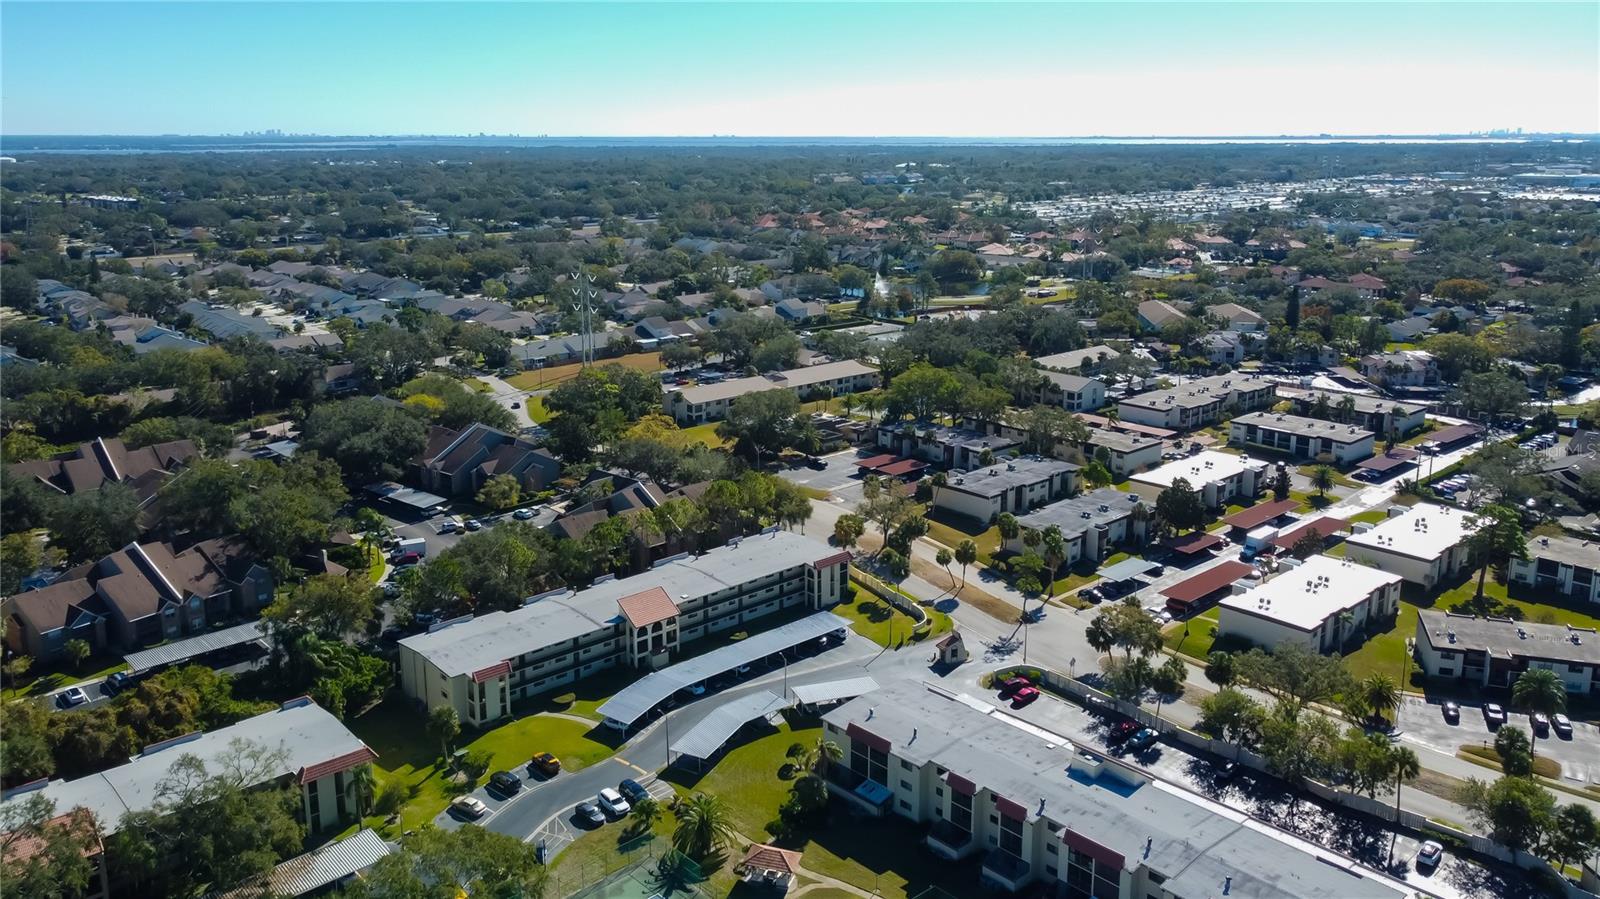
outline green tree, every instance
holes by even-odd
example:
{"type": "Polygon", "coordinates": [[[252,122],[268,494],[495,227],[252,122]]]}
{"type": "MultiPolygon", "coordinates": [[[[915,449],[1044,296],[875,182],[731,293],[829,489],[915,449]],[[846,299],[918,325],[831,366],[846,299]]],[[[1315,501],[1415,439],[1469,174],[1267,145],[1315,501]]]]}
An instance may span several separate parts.
{"type": "Polygon", "coordinates": [[[70,564],[97,560],[137,539],[139,531],[137,522],[138,500],[132,488],[122,483],[107,483],[95,490],[77,493],[56,502],[49,524],[52,546],[63,550],[70,564]]]}
{"type": "Polygon", "coordinates": [[[99,850],[93,817],[81,809],[70,815],[57,815],[54,802],[39,792],[0,805],[0,856],[5,859],[5,881],[8,894],[43,899],[69,899],[86,894],[96,870],[91,859],[99,850]]]}
{"type": "Polygon", "coordinates": [[[454,708],[449,706],[440,706],[433,709],[428,716],[427,727],[428,733],[440,742],[440,757],[445,758],[449,756],[454,741],[461,731],[459,718],[454,708]]]}
{"type": "Polygon", "coordinates": [[[1373,714],[1382,716],[1396,708],[1400,697],[1398,687],[1390,676],[1381,672],[1375,672],[1362,679],[1357,686],[1357,692],[1361,699],[1363,706],[1373,714]]]}
{"type": "Polygon", "coordinates": [[[956,587],[956,580],[954,574],[948,569],[954,560],[954,556],[948,548],[940,547],[937,551],[935,560],[938,565],[946,570],[951,578],[953,591],[956,587]]]}
{"type": "Polygon", "coordinates": [[[282,594],[262,612],[262,618],[284,629],[305,629],[325,639],[338,639],[361,630],[375,615],[375,589],[364,577],[329,574],[311,576],[282,594]]]}
{"type": "Polygon", "coordinates": [[[1203,525],[1206,513],[1203,501],[1187,479],[1179,477],[1159,493],[1155,506],[1156,515],[1177,531],[1195,530],[1203,525]]]}
{"type": "Polygon", "coordinates": [[[849,549],[855,546],[865,531],[865,522],[860,515],[847,513],[840,516],[835,522],[833,537],[835,543],[843,548],[849,549]]]}
{"type": "Polygon", "coordinates": [[[717,427],[717,434],[724,439],[734,441],[736,450],[751,457],[756,467],[760,469],[764,455],[774,454],[793,444],[799,435],[799,400],[793,392],[786,390],[767,390],[738,397],[730,405],[727,416],[717,427]]]}
{"type": "Polygon", "coordinates": [[[1256,701],[1247,694],[1231,687],[1225,686],[1217,692],[1204,697],[1200,703],[1200,717],[1198,724],[1200,731],[1211,737],[1224,740],[1235,745],[1238,749],[1252,748],[1258,744],[1266,718],[1266,710],[1256,701]]]}
{"type": "Polygon", "coordinates": [[[978,549],[975,542],[969,539],[961,541],[956,548],[954,557],[956,562],[962,566],[962,575],[961,582],[964,587],[966,583],[968,567],[977,561],[978,549]]]}
{"type": "Polygon", "coordinates": [[[425,429],[416,416],[405,410],[381,399],[362,397],[318,405],[305,422],[301,438],[302,450],[316,453],[337,463],[348,483],[360,484],[397,479],[424,448],[425,429]]]}
{"type": "Polygon", "coordinates": [[[1491,565],[1507,565],[1511,559],[1527,559],[1525,538],[1518,511],[1502,504],[1492,504],[1483,508],[1471,523],[1477,528],[1466,540],[1468,551],[1481,563],[1475,598],[1480,599],[1484,596],[1486,578],[1491,565]]]}
{"type": "Polygon", "coordinates": [[[460,895],[524,899],[543,899],[548,890],[548,870],[538,859],[537,845],[470,824],[450,831],[428,825],[405,837],[398,850],[387,855],[343,890],[348,899],[451,899],[460,895]]]}
{"type": "Polygon", "coordinates": [[[1554,821],[1555,799],[1551,793],[1531,779],[1525,777],[1503,776],[1491,784],[1473,777],[1459,790],[1456,801],[1466,808],[1473,824],[1487,829],[1490,838],[1513,850],[1526,851],[1537,845],[1554,821]]]}
{"type": "Polygon", "coordinates": [[[57,762],[53,751],[51,730],[52,718],[50,710],[42,703],[26,701],[7,701],[0,704],[0,778],[7,783],[19,784],[50,776],[55,773],[57,762]]]}
{"type": "Polygon", "coordinates": [[[1331,469],[1326,465],[1318,465],[1313,471],[1311,479],[1312,484],[1318,491],[1319,497],[1325,497],[1327,490],[1333,486],[1333,478],[1331,469]]]}
{"type": "Polygon", "coordinates": [[[657,800],[647,795],[632,803],[630,811],[630,829],[634,834],[652,833],[658,821],[665,814],[665,810],[657,800]]]}
{"type": "Polygon", "coordinates": [[[1235,662],[1240,680],[1273,696],[1279,702],[1274,714],[1296,720],[1302,708],[1308,704],[1323,702],[1345,691],[1349,685],[1350,677],[1338,656],[1324,656],[1296,643],[1287,642],[1280,645],[1270,654],[1257,647],[1236,657],[1235,662]]]}
{"type": "Polygon", "coordinates": [[[1494,745],[1495,751],[1500,758],[1502,770],[1506,775],[1522,777],[1531,775],[1533,755],[1528,733],[1520,728],[1509,724],[1501,727],[1495,732],[1494,745]]]}
{"type": "Polygon", "coordinates": [[[69,663],[75,670],[80,669],[93,653],[90,643],[82,639],[74,638],[66,641],[63,645],[63,653],[69,663]]]}
{"type": "Polygon", "coordinates": [[[731,813],[724,801],[718,796],[701,792],[697,792],[681,800],[675,810],[678,824],[672,838],[674,848],[693,860],[704,860],[716,850],[732,845],[737,838],[731,813]]]}
{"type": "Polygon", "coordinates": [[[40,565],[42,558],[39,548],[39,543],[34,534],[26,532],[6,534],[0,541],[0,596],[10,596],[20,591],[22,580],[32,574],[40,565]]]}
{"type": "Polygon", "coordinates": [[[505,511],[516,507],[522,500],[521,485],[513,475],[502,474],[489,477],[476,495],[477,501],[494,511],[505,511]]]}
{"type": "MultiPolygon", "coordinates": [[[[1520,673],[1512,687],[1512,702],[1517,706],[1531,713],[1539,713],[1548,716],[1563,711],[1566,706],[1567,695],[1564,680],[1552,670],[1547,668],[1531,668],[1520,673]]],[[[1529,752],[1531,757],[1537,738],[1535,731],[1530,742],[1529,752]]]]}
{"type": "Polygon", "coordinates": [[[1233,654],[1225,651],[1213,651],[1208,654],[1206,667],[1204,672],[1207,679],[1221,686],[1225,687],[1233,683],[1238,677],[1233,654]]]}
{"type": "Polygon", "coordinates": [[[1546,851],[1563,867],[1573,861],[1589,858],[1600,848],[1600,822],[1587,806],[1574,803],[1562,806],[1556,814],[1546,837],[1546,851]]]}

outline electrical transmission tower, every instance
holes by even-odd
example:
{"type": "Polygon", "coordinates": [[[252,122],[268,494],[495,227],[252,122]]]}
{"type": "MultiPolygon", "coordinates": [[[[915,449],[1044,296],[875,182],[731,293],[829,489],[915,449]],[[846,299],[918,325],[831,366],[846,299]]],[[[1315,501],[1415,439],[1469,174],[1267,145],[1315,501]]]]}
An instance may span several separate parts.
{"type": "Polygon", "coordinates": [[[571,274],[571,279],[574,286],[574,309],[581,323],[582,332],[580,340],[581,354],[581,366],[586,369],[594,362],[594,346],[593,317],[594,307],[599,297],[599,291],[595,287],[591,276],[581,270],[571,274]]]}

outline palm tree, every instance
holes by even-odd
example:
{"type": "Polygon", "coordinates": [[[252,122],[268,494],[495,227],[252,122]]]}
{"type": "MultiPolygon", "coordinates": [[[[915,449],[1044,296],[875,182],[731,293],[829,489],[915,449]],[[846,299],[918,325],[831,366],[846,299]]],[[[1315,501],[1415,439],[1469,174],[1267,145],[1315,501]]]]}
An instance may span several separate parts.
{"type": "Polygon", "coordinates": [[[630,814],[632,821],[632,829],[637,833],[643,833],[653,831],[655,825],[665,811],[659,801],[648,795],[632,803],[630,814]]]}
{"type": "Polygon", "coordinates": [[[1087,642],[1102,656],[1107,655],[1117,644],[1117,638],[1109,624],[1107,615],[1101,614],[1092,619],[1085,632],[1087,642]]]}
{"type": "Polygon", "coordinates": [[[930,484],[932,503],[937,506],[940,490],[948,485],[948,476],[945,471],[940,471],[933,474],[929,480],[930,484]]]}
{"type": "Polygon", "coordinates": [[[351,774],[351,786],[353,790],[359,817],[364,817],[369,814],[377,788],[377,780],[374,768],[370,763],[364,763],[354,768],[351,774]]]}
{"type": "Polygon", "coordinates": [[[1019,523],[1013,514],[1006,512],[999,515],[996,520],[998,531],[1003,540],[1008,541],[1016,538],[1020,529],[1019,523]]]}
{"type": "MultiPolygon", "coordinates": [[[[1392,747],[1388,762],[1395,776],[1395,820],[1398,824],[1402,787],[1403,783],[1414,779],[1420,775],[1420,763],[1414,751],[1403,745],[1396,744],[1392,747]]],[[[1392,863],[1393,850],[1399,827],[1395,827],[1391,834],[1391,844],[1389,850],[1389,858],[1392,863]]]]}
{"type": "Polygon", "coordinates": [[[1338,644],[1337,648],[1342,648],[1348,638],[1350,626],[1354,623],[1354,615],[1351,610],[1347,609],[1342,611],[1337,615],[1336,620],[1338,624],[1338,644]]]}
{"type": "Polygon", "coordinates": [[[1331,469],[1326,465],[1318,465],[1314,470],[1312,476],[1312,483],[1317,489],[1320,497],[1325,497],[1326,491],[1333,485],[1333,481],[1331,469]]]}
{"type": "Polygon", "coordinates": [[[955,561],[962,565],[962,575],[961,582],[964,588],[967,581],[967,571],[969,566],[977,561],[978,549],[974,541],[968,539],[961,542],[955,549],[955,561]]]}
{"type": "Polygon", "coordinates": [[[790,747],[789,756],[797,768],[817,777],[824,776],[827,766],[843,759],[844,755],[842,748],[837,744],[821,736],[812,745],[808,746],[797,743],[790,747]]]}
{"type": "Polygon", "coordinates": [[[1338,408],[1340,421],[1344,423],[1350,423],[1353,419],[1355,414],[1356,404],[1352,395],[1346,395],[1339,400],[1338,408]]]}
{"type": "Polygon", "coordinates": [[[937,551],[936,558],[936,563],[945,569],[952,579],[952,591],[956,586],[956,582],[954,574],[949,569],[950,564],[954,561],[954,557],[951,551],[947,548],[942,547],[937,551]]]}
{"type": "MultiPolygon", "coordinates": [[[[1567,698],[1565,685],[1562,679],[1553,670],[1542,668],[1531,668],[1521,673],[1512,686],[1512,699],[1514,703],[1532,713],[1541,713],[1548,716],[1564,710],[1567,698]]],[[[1530,757],[1538,736],[1537,731],[1531,729],[1530,757]]]]}
{"type": "Polygon", "coordinates": [[[1068,548],[1064,537],[1058,526],[1052,525],[1045,529],[1041,538],[1041,547],[1049,583],[1053,585],[1059,568],[1066,560],[1068,553],[1068,548]]]}
{"type": "Polygon", "coordinates": [[[1383,717],[1385,712],[1393,710],[1397,706],[1399,699],[1399,691],[1393,679],[1386,674],[1379,672],[1370,675],[1361,681],[1358,687],[1358,695],[1363,704],[1376,716],[1383,717]]]}
{"type": "Polygon", "coordinates": [[[697,792],[679,803],[675,813],[679,824],[672,837],[673,848],[694,860],[703,860],[717,848],[731,844],[737,835],[733,826],[731,812],[719,796],[697,792]]]}

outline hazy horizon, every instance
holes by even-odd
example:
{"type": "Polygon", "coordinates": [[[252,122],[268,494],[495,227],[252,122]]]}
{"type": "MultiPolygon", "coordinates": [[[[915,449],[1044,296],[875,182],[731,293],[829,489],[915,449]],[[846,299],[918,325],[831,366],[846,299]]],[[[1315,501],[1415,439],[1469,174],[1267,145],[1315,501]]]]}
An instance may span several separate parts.
{"type": "Polygon", "coordinates": [[[1229,3],[1030,4],[374,3],[51,3],[10,0],[0,6],[0,134],[33,136],[218,136],[277,130],[293,135],[367,137],[510,135],[551,137],[983,138],[1424,136],[1477,134],[1502,129],[1555,134],[1600,134],[1600,3],[1233,4],[1229,3]]]}

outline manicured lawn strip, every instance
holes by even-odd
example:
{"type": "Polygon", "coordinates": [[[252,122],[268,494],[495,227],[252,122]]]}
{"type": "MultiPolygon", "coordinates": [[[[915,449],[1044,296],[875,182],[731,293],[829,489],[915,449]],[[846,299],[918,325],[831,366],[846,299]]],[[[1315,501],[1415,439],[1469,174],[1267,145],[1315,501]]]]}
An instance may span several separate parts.
{"type": "Polygon", "coordinates": [[[26,696],[37,696],[65,687],[102,677],[127,668],[127,664],[123,659],[98,656],[85,660],[81,671],[66,672],[56,667],[40,666],[30,670],[16,687],[7,686],[1,694],[6,701],[26,696]]]}
{"type": "Polygon", "coordinates": [[[725,447],[730,443],[717,435],[718,422],[707,422],[667,433],[662,435],[663,441],[680,448],[685,448],[694,444],[699,444],[713,448],[725,447]]]}
{"type": "MultiPolygon", "coordinates": [[[[1353,678],[1359,680],[1371,674],[1381,672],[1387,674],[1403,687],[1410,683],[1411,660],[1406,648],[1406,640],[1415,634],[1419,605],[1402,597],[1394,626],[1384,633],[1371,635],[1361,646],[1344,657],[1345,666],[1353,678]]],[[[1420,606],[1426,608],[1440,608],[1434,604],[1420,606]]]]}
{"type": "MultiPolygon", "coordinates": [[[[521,372],[504,380],[521,390],[550,388],[574,377],[583,369],[581,363],[570,363],[562,365],[545,367],[542,371],[535,369],[521,372]]],[[[662,371],[658,353],[650,352],[611,358],[597,359],[594,365],[599,366],[618,364],[627,368],[650,372],[662,371]]]]}
{"type": "Polygon", "coordinates": [[[637,673],[628,669],[605,671],[580,679],[566,689],[544,694],[516,705],[515,709],[518,714],[559,713],[580,716],[600,723],[604,718],[596,710],[617,692],[638,679],[637,673]]]}
{"type": "MultiPolygon", "coordinates": [[[[427,735],[424,715],[399,697],[392,697],[369,712],[345,724],[380,756],[373,766],[378,770],[380,784],[396,778],[410,789],[412,796],[402,810],[398,830],[414,829],[429,822],[464,790],[446,782],[437,766],[440,746],[427,735]]],[[[487,752],[492,756],[488,771],[521,769],[536,752],[550,751],[559,757],[565,770],[578,770],[612,755],[612,748],[586,737],[589,728],[575,721],[547,716],[528,716],[477,735],[463,733],[456,744],[470,753],[487,752]]],[[[384,819],[370,816],[363,826],[383,828],[384,819]]]]}
{"type": "MultiPolygon", "coordinates": [[[[1496,769],[1501,769],[1502,763],[1499,753],[1491,746],[1473,745],[1461,745],[1458,754],[1477,764],[1496,769]]],[[[1539,776],[1558,780],[1561,775],[1561,765],[1554,759],[1537,755],[1536,746],[1532,764],[1534,773],[1539,776]]]]}
{"type": "Polygon", "coordinates": [[[537,424],[544,424],[550,419],[551,413],[545,405],[545,398],[541,396],[527,396],[524,401],[524,407],[531,420],[537,424]]]}
{"type": "Polygon", "coordinates": [[[1169,649],[1200,659],[1206,658],[1209,654],[1215,639],[1210,632],[1219,620],[1220,608],[1213,606],[1189,620],[1189,636],[1184,638],[1184,622],[1173,622],[1163,632],[1163,643],[1169,649]]]}
{"type": "Polygon", "coordinates": [[[978,549],[980,559],[993,555],[1002,546],[998,525],[975,531],[970,523],[960,522],[936,512],[930,507],[924,510],[924,516],[929,526],[928,536],[934,540],[949,547],[953,550],[962,542],[969,539],[975,543],[978,549]]]}
{"type": "Polygon", "coordinates": [[[1381,508],[1361,512],[1347,518],[1350,523],[1360,523],[1375,524],[1384,521],[1388,516],[1385,509],[1381,508]]]}

